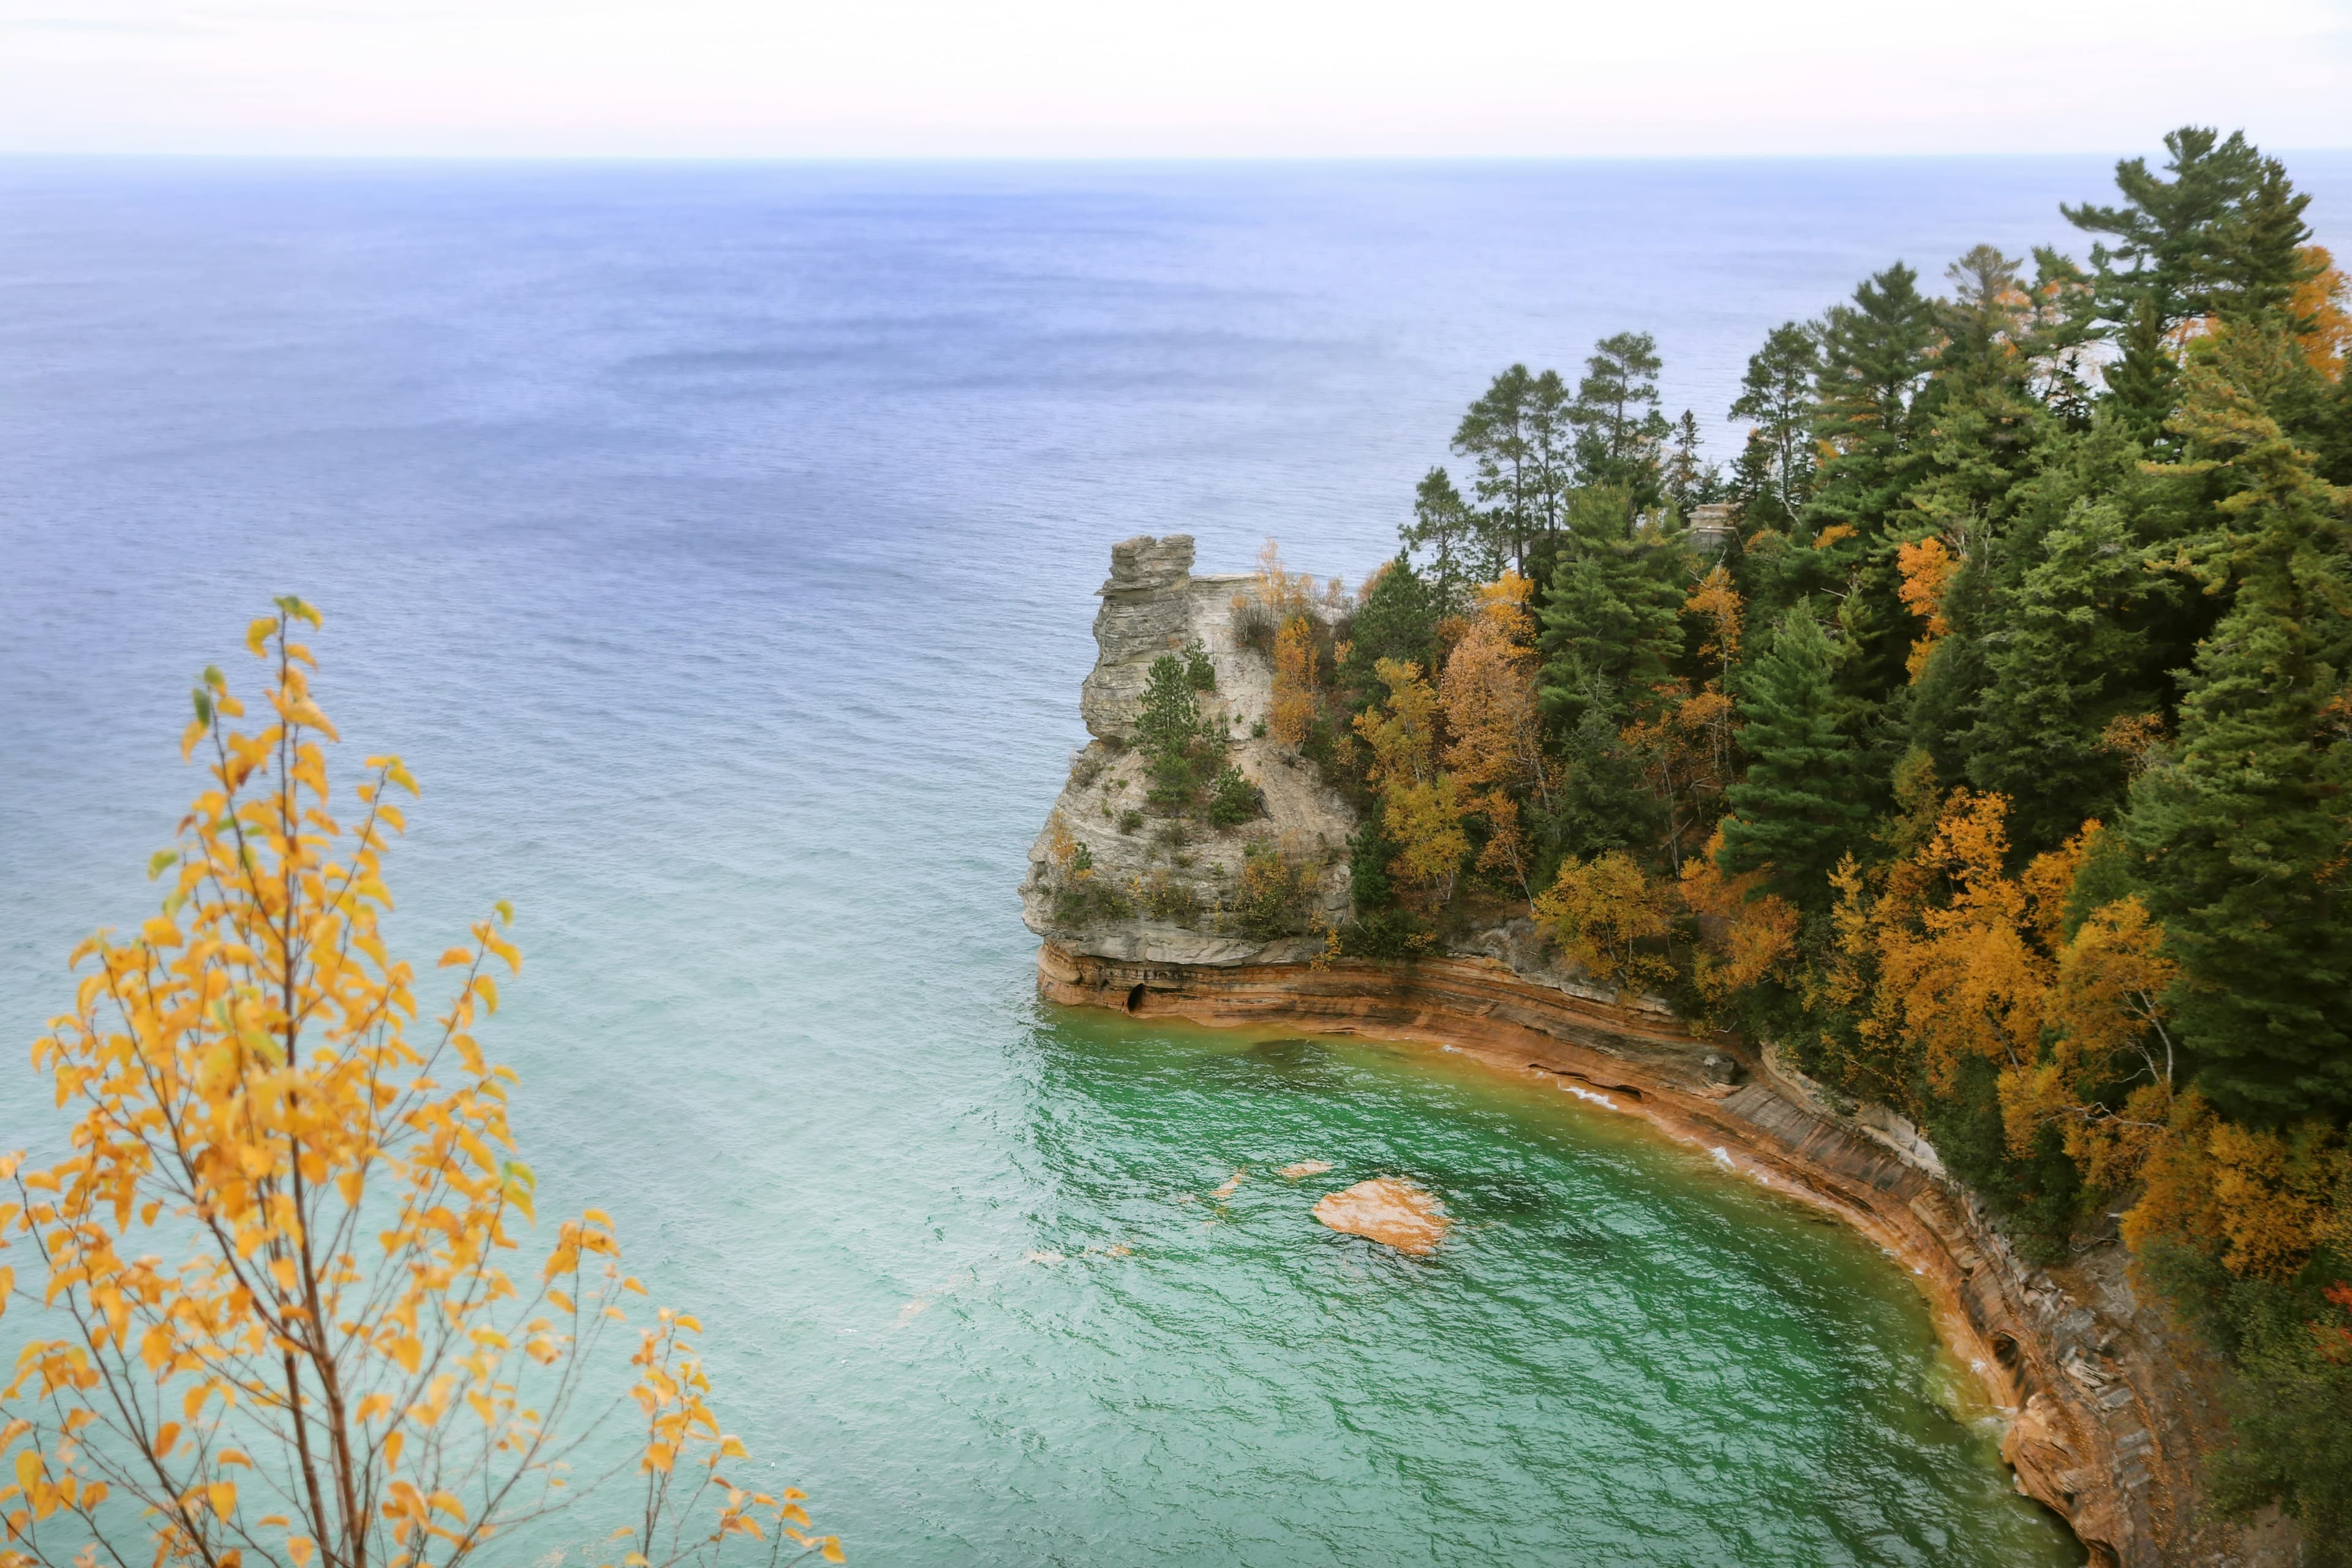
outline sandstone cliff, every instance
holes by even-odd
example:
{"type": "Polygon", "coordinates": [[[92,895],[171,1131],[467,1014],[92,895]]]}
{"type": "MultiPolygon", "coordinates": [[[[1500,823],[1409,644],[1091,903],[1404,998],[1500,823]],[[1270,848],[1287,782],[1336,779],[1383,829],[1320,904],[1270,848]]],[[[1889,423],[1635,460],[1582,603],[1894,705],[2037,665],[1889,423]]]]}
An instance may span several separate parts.
{"type": "Polygon", "coordinates": [[[1272,666],[1265,655],[1244,646],[1235,624],[1235,601],[1251,597],[1256,579],[1247,574],[1193,576],[1192,537],[1135,538],[1115,546],[1094,627],[1099,658],[1081,689],[1080,713],[1094,740],[1073,755],[1069,775],[1030,855],[1030,873],[1022,889],[1025,923],[1068,951],[1109,958],[1213,965],[1309,958],[1325,946],[1318,929],[1344,920],[1349,909],[1348,839],[1357,825],[1353,811],[1308,762],[1257,730],[1272,699],[1272,666]],[[1198,646],[1214,669],[1214,689],[1200,695],[1203,718],[1229,733],[1225,756],[1262,795],[1262,816],[1220,828],[1194,815],[1165,816],[1147,810],[1143,759],[1130,744],[1148,672],[1156,658],[1198,646]],[[1294,931],[1252,934],[1234,910],[1246,857],[1252,845],[1285,857],[1307,885],[1294,931]],[[1074,882],[1104,896],[1074,899],[1074,882]]]}
{"type": "Polygon", "coordinates": [[[1236,637],[1232,605],[1254,579],[1191,576],[1192,541],[1179,536],[1119,544],[1095,627],[1101,656],[1083,691],[1082,712],[1091,733],[1034,850],[1023,892],[1026,923],[1041,935],[1040,991],[1051,1001],[1220,1024],[1248,1024],[1451,1045],[1507,1071],[1540,1074],[1586,1101],[1643,1118],[1745,1175],[1840,1216],[1902,1261],[1927,1293],[1944,1339],[1974,1370],[2011,1422],[2003,1448],[2023,1490],[2064,1515],[2097,1563],[2137,1568],[2286,1568],[2300,1557],[2294,1530],[2274,1517],[2242,1528],[2205,1518],[2207,1458],[2223,1436],[2212,1394],[2217,1369],[2135,1285],[2123,1252],[2111,1243],[2051,1269],[2024,1261],[1909,1123],[1881,1108],[1840,1106],[1777,1057],[1731,1035],[1698,1035],[1654,998],[1624,1005],[1581,983],[1524,919],[1467,939],[1446,955],[1403,963],[1328,959],[1311,935],[1260,940],[1236,931],[1218,899],[1238,873],[1244,843],[1281,838],[1317,861],[1316,915],[1328,923],[1348,913],[1346,844],[1355,816],[1312,768],[1267,739],[1236,738],[1231,754],[1265,789],[1267,816],[1241,829],[1190,837],[1120,825],[1142,793],[1139,760],[1125,747],[1151,660],[1199,641],[1215,665],[1216,709],[1243,738],[1271,700],[1271,667],[1236,637]],[[1163,897],[1158,917],[1137,897],[1128,916],[1055,921],[1075,907],[1056,895],[1082,846],[1092,870],[1139,889],[1181,878],[1199,906],[1163,897]]]}

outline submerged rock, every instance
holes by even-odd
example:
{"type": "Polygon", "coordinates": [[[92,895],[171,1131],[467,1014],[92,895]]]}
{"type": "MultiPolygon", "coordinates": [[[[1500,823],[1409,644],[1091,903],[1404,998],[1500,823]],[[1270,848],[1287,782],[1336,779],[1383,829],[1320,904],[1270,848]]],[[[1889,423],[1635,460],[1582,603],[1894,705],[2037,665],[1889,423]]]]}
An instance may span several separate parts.
{"type": "Polygon", "coordinates": [[[1297,1180],[1306,1176],[1327,1173],[1333,1168],[1331,1162],[1318,1160],[1306,1160],[1278,1168],[1278,1173],[1288,1179],[1297,1180]]]}
{"type": "Polygon", "coordinates": [[[1423,1256],[1435,1249],[1452,1222],[1434,1197],[1408,1181],[1385,1177],[1367,1180],[1343,1191],[1328,1194],[1316,1205],[1312,1213],[1318,1221],[1338,1231],[1362,1236],[1403,1252],[1423,1256]]]}

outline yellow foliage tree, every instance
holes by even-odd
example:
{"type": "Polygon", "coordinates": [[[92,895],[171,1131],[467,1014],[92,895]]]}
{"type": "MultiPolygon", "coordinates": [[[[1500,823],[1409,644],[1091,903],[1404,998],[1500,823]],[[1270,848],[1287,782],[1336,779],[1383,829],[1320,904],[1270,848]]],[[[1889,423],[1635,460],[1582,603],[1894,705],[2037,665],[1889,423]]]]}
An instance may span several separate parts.
{"type": "Polygon", "coordinates": [[[1275,643],[1273,687],[1268,725],[1276,739],[1294,748],[1304,745],[1312,732],[1317,710],[1318,657],[1312,612],[1301,610],[1290,616],[1280,626],[1275,643]]]}
{"type": "Polygon", "coordinates": [[[1356,716],[1355,727],[1374,752],[1369,780],[1381,796],[1384,828],[1398,848],[1389,869],[1423,905],[1442,905],[1451,897],[1455,879],[1470,847],[1462,823],[1466,808],[1456,779],[1439,768],[1439,700],[1415,662],[1381,658],[1374,671],[1389,690],[1384,705],[1356,716]]]}
{"type": "MultiPolygon", "coordinates": [[[[415,973],[383,941],[383,861],[415,781],[396,756],[372,757],[347,804],[331,796],[324,743],[338,736],[310,691],[311,650],[294,638],[318,614],[288,597],[246,639],[274,672],[261,724],[232,729],[245,710],[216,668],[196,688],[183,756],[203,751],[210,781],[150,871],[171,883],[160,912],[128,938],[100,931],[71,956],[91,969],[32,1057],[62,1107],[79,1110],[67,1156],[43,1167],[1,1159],[0,1245],[33,1271],[22,1286],[0,1266],[0,1291],[39,1314],[0,1403],[2,1568],[94,1563],[455,1568],[511,1529],[563,1505],[565,1462],[603,1417],[581,1405],[624,1298],[643,1289],[621,1272],[612,1222],[596,1209],[562,1222],[536,1277],[517,1280],[501,1263],[532,1217],[533,1173],[515,1155],[507,1107],[515,1074],[487,1060],[473,1031],[499,1003],[492,965],[520,969],[503,904],[439,961],[455,973],[455,997],[418,1038],[415,973]]],[[[713,1415],[694,1318],[665,1309],[638,1334],[627,1383],[643,1426],[634,1467],[643,1484],[614,1550],[630,1565],[708,1561],[739,1542],[772,1563],[786,1545],[841,1561],[837,1540],[810,1537],[799,1491],[776,1497],[730,1485],[719,1468],[747,1457],[713,1415]]]]}
{"type": "Polygon", "coordinates": [[[1481,868],[1507,868],[1528,896],[1527,856],[1516,793],[1524,791],[1548,808],[1550,791],[1549,766],[1544,757],[1532,616],[1527,609],[1532,584],[1507,568],[1496,583],[1481,587],[1476,615],[1447,658],[1440,683],[1440,700],[1450,738],[1444,749],[1444,764],[1463,791],[1465,809],[1486,817],[1489,836],[1477,861],[1481,868]]]}
{"type": "Polygon", "coordinates": [[[2054,963],[2037,937],[2054,923],[2055,910],[2043,907],[2072,875],[2059,863],[2080,849],[2051,852],[2060,859],[2021,879],[2007,876],[2006,796],[1952,790],[1927,843],[1886,873],[1883,892],[1865,906],[1850,868],[1842,873],[1841,942],[1850,953],[1866,946],[1876,973],[1870,1011],[1859,1027],[1865,1041],[1916,1044],[1938,1092],[1951,1092],[1959,1063],[1970,1056],[1989,1058],[2012,1069],[2035,1063],[2054,963]]]}
{"type": "Polygon", "coordinates": [[[1924,633],[1914,641],[1906,665],[1911,678],[1916,683],[1937,643],[1949,631],[1949,624],[1942,612],[1943,600],[1959,563],[1941,539],[1932,536],[1898,546],[1899,597],[1908,610],[1924,623],[1924,633]]]}
{"type": "Polygon", "coordinates": [[[2331,381],[2341,381],[2347,355],[2352,355],[2352,286],[2325,247],[2309,246],[2297,252],[2309,270],[2289,301],[2288,311],[2305,329],[2298,335],[2298,343],[2308,363],[2331,381]]]}
{"type": "Polygon", "coordinates": [[[1533,902],[1536,919],[1559,949],[1595,983],[1623,994],[1670,981],[1675,971],[1669,958],[1645,945],[1664,939],[1673,928],[1673,897],[1668,885],[1653,880],[1634,858],[1621,850],[1611,850],[1590,860],[1563,863],[1554,883],[1533,902]]]}
{"type": "Polygon", "coordinates": [[[1743,626],[1744,603],[1727,567],[1718,562],[1694,587],[1682,606],[1684,614],[1699,616],[1707,627],[1697,654],[1702,660],[1712,660],[1717,667],[1712,680],[1719,689],[1738,662],[1743,626]]]}
{"type": "Polygon", "coordinates": [[[1740,992],[1784,972],[1794,953],[1802,916],[1784,898],[1759,890],[1770,873],[1763,868],[1728,877],[1717,864],[1724,836],[1719,826],[1700,854],[1685,858],[1680,867],[1679,888],[1684,903],[1698,919],[1701,942],[1693,961],[1693,978],[1703,994],[1718,1005],[1740,992]]]}

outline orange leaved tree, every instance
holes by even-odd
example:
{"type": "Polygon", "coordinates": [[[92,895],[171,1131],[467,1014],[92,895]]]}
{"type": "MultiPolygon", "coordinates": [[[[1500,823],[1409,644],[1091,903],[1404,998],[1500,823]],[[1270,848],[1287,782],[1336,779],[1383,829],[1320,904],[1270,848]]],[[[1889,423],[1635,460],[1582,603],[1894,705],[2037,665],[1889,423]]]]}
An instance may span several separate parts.
{"type": "Polygon", "coordinates": [[[507,1118],[512,1071],[487,1061],[473,1032],[499,1002],[492,965],[519,969],[503,905],[439,961],[455,973],[454,997],[428,1027],[420,1023],[415,974],[382,940],[386,846],[404,823],[393,793],[416,789],[398,757],[373,757],[348,795],[331,795],[324,743],[338,736],[310,692],[311,652],[294,637],[319,615],[289,596],[247,636],[275,678],[253,725],[216,668],[196,688],[183,756],[202,752],[209,781],[150,873],[169,882],[160,912],[127,937],[102,931],[75,950],[76,1002],[32,1052],[72,1125],[68,1153],[48,1166],[0,1159],[0,1299],[30,1331],[0,1399],[0,1568],[72,1563],[453,1568],[609,1479],[626,1522],[611,1538],[616,1563],[710,1562],[734,1547],[772,1563],[787,1552],[842,1560],[835,1539],[812,1537],[797,1490],[772,1497],[730,1485],[721,1470],[745,1453],[716,1419],[692,1317],[663,1309],[630,1340],[620,1302],[643,1288],[622,1273],[611,1221],[595,1209],[562,1223],[536,1274],[509,1268],[532,1215],[533,1173],[516,1158],[507,1118]]]}

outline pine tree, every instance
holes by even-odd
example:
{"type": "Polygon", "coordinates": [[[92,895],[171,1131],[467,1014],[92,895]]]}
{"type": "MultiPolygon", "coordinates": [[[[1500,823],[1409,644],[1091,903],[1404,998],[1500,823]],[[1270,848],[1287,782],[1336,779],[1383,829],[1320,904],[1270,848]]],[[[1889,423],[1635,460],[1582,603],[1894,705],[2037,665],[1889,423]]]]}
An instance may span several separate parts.
{"type": "Polygon", "coordinates": [[[2152,589],[2161,590],[2143,566],[2122,508],[2110,496],[2073,512],[2053,531],[2016,587],[2000,595],[1983,618],[2002,634],[1984,647],[1987,687],[1976,700],[1973,722],[1954,740],[1965,755],[1965,776],[1977,787],[2010,796],[2015,840],[2028,853],[2054,847],[2090,816],[2109,817],[2123,791],[2129,755],[2108,733],[2109,723],[2156,710],[2160,695],[2140,682],[2148,647],[2143,628],[2121,612],[2152,589]]]}
{"type": "Polygon", "coordinates": [[[1780,617],[1768,648],[1744,670],[1738,700],[1745,723],[1740,743],[1752,760],[1743,778],[1727,791],[1720,867],[1734,874],[1770,867],[1772,889],[1806,908],[1822,908],[1831,892],[1828,878],[1840,858],[1861,842],[1871,811],[1860,748],[1838,725],[1832,679],[1833,649],[1811,608],[1800,605],[1780,617]]]}
{"type": "Polygon", "coordinates": [[[1464,416],[1453,439],[1453,450],[1475,464],[1475,492],[1485,510],[1482,516],[1487,552],[1525,571],[1530,549],[1539,541],[1554,540],[1564,522],[1571,476],[1570,405],[1565,385],[1556,370],[1532,374],[1524,363],[1515,363],[1500,373],[1464,416]]]}
{"type": "Polygon", "coordinates": [[[1664,496],[1685,520],[1695,507],[1718,500],[1725,488],[1720,469],[1704,460],[1701,455],[1701,438],[1694,411],[1686,408],[1672,428],[1672,444],[1666,455],[1662,475],[1664,496]]]}
{"type": "Polygon", "coordinates": [[[1626,331],[1598,342],[1568,414],[1575,427],[1576,478],[1586,487],[1614,487],[1628,491],[1634,511],[1645,511],[1660,500],[1662,449],[1671,429],[1660,409],[1656,378],[1662,367],[1653,336],[1626,331]]]}
{"type": "Polygon", "coordinates": [[[1672,665],[1681,650],[1679,566],[1688,559],[1685,548],[1633,533],[1625,492],[1607,489],[1583,491],[1577,500],[1568,552],[1559,562],[1541,611],[1543,664],[1539,688],[1546,712],[1570,730],[1594,708],[1614,721],[1645,711],[1672,674],[1672,665]]]}
{"type": "Polygon", "coordinates": [[[1730,405],[1729,417],[1751,421],[1769,460],[1771,493],[1781,514],[1793,519],[1810,492],[1813,468],[1811,426],[1814,414],[1814,380],[1819,369],[1819,348],[1812,330],[1792,321],[1772,330],[1762,347],[1748,360],[1739,397],[1730,405]]]}
{"type": "Polygon", "coordinates": [[[1857,286],[1851,304],[1832,307],[1819,328],[1822,354],[1813,434],[1834,451],[1821,468],[1808,513],[1814,531],[1843,524],[1862,540],[1874,540],[1917,473],[1912,458],[1913,408],[1933,366],[1937,332],[1933,304],[1917,290],[1917,273],[1900,262],[1857,286]]]}
{"type": "Polygon", "coordinates": [[[2244,384],[2259,377],[2264,334],[2245,328],[2227,332],[2186,372],[2179,429],[2194,462],[2184,479],[2220,479],[2226,491],[2210,534],[2187,544],[2178,560],[2213,593],[2230,593],[2230,609],[2200,649],[2181,706],[2178,750],[2136,783],[2126,828],[2169,948],[2187,973],[2174,997],[2184,1050],[2216,1104],[2239,1118],[2273,1122],[2316,1111],[2339,1118],[2352,1111],[2352,1026],[2342,1007],[2352,976],[2352,900],[2347,900],[2345,788],[2352,782],[2352,700],[2344,685],[2352,622],[2351,534],[2340,498],[2319,480],[2244,384]]]}
{"type": "Polygon", "coordinates": [[[1499,561],[1492,557],[1474,513],[1443,467],[1433,467],[1416,487],[1413,520],[1400,527],[1401,541],[1408,551],[1427,550],[1431,557],[1431,584],[1441,602],[1449,602],[1469,583],[1487,581],[1499,567],[1499,561]]]}

